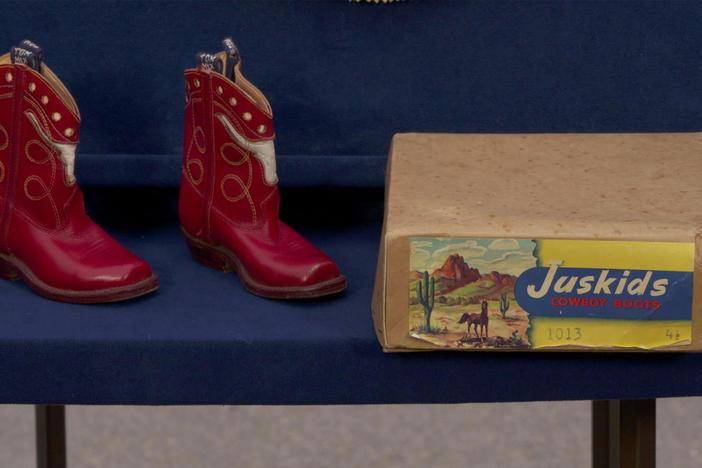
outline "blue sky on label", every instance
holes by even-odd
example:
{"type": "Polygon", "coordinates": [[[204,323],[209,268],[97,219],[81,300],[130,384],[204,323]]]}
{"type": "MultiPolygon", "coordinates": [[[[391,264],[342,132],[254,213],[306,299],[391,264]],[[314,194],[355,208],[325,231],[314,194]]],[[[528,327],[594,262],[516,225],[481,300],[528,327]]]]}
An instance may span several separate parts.
{"type": "Polygon", "coordinates": [[[536,266],[536,260],[533,254],[535,242],[527,239],[494,239],[431,237],[412,237],[410,241],[410,269],[414,270],[431,272],[443,265],[447,257],[453,254],[460,254],[470,266],[477,269],[482,273],[488,273],[492,271],[514,275],[518,275],[527,269],[536,266]]]}

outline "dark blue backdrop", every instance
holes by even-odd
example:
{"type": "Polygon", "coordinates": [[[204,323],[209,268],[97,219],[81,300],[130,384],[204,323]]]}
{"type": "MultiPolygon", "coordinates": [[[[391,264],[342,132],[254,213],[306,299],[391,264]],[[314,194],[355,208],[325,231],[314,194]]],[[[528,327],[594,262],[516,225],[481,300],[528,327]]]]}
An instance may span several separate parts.
{"type": "Polygon", "coordinates": [[[0,16],[0,47],[5,48],[28,36],[47,48],[48,61],[75,94],[84,117],[81,152],[104,154],[180,154],[183,99],[182,69],[192,65],[197,50],[218,50],[220,38],[231,34],[240,46],[247,75],[269,96],[275,110],[279,153],[306,155],[385,155],[392,133],[406,131],[459,132],[554,132],[679,131],[700,130],[702,119],[702,66],[700,62],[702,2],[439,2],[411,0],[394,5],[360,5],[344,1],[225,1],[211,2],[79,2],[3,3],[4,14],[0,16]]]}

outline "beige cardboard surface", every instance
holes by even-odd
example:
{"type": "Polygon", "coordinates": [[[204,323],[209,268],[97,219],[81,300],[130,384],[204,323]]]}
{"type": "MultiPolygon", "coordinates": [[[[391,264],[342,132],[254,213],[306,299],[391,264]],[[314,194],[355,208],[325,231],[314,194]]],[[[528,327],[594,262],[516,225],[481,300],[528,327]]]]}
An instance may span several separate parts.
{"type": "Polygon", "coordinates": [[[381,344],[389,351],[431,349],[432,345],[408,336],[408,308],[409,236],[439,236],[632,240],[696,242],[692,345],[679,347],[684,350],[702,350],[702,258],[700,254],[702,243],[702,133],[680,133],[675,134],[538,134],[522,135],[434,134],[399,134],[394,137],[389,157],[386,188],[386,209],[373,304],[374,325],[381,344]]]}

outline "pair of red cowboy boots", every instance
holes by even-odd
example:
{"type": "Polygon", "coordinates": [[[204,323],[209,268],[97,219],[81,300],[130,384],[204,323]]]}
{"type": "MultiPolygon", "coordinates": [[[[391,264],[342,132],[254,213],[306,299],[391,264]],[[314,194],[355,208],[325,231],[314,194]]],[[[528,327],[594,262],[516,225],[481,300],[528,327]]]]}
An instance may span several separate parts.
{"type": "MultiPolygon", "coordinates": [[[[225,40],[226,51],[214,56],[201,53],[197,68],[186,70],[186,102],[183,171],[179,207],[182,230],[194,258],[205,265],[225,271],[236,271],[245,287],[257,295],[274,298],[309,298],[340,292],[347,285],[336,264],[278,218],[279,199],[273,142],[274,136],[271,107],[260,91],[242,76],[237,50],[230,40],[225,40]]],[[[79,139],[80,115],[76,102],[60,80],[43,61],[41,48],[27,40],[0,58],[0,278],[23,280],[40,295],[64,302],[91,303],[118,301],[141,296],[157,289],[160,282],[147,263],[120,245],[86,215],[81,191],[74,176],[75,151],[79,139]]]]}

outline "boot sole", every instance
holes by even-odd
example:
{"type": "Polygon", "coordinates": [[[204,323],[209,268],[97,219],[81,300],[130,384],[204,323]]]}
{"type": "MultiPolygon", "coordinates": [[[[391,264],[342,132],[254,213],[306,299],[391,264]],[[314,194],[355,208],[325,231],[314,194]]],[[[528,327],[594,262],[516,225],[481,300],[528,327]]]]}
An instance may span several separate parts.
{"type": "Polygon", "coordinates": [[[57,301],[70,303],[83,304],[118,302],[136,298],[155,291],[159,286],[159,278],[155,275],[131,285],[96,290],[82,291],[61,289],[50,286],[43,282],[19,259],[10,255],[0,254],[0,278],[11,281],[22,280],[36,293],[46,298],[57,301]]]}
{"type": "Polygon", "coordinates": [[[246,270],[242,263],[234,253],[225,247],[212,245],[195,238],[187,233],[184,229],[181,229],[193,259],[207,267],[226,273],[235,272],[245,288],[252,293],[262,297],[274,299],[305,299],[321,297],[339,293],[347,288],[347,280],[343,275],[328,281],[305,287],[279,287],[263,285],[253,280],[246,270]]]}

